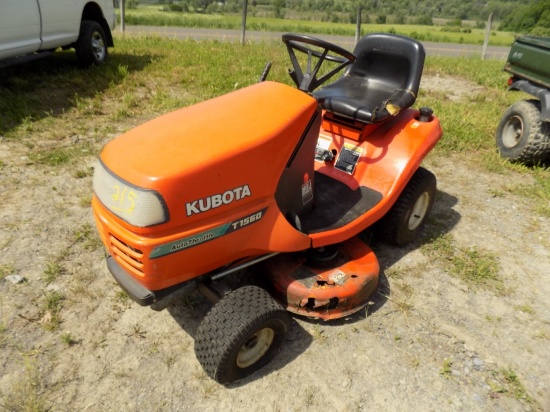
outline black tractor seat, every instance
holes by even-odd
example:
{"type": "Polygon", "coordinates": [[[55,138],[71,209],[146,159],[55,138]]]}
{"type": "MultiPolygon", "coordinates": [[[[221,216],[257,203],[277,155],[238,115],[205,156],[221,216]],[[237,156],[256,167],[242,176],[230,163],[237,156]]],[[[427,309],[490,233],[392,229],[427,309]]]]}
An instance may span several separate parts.
{"type": "Polygon", "coordinates": [[[397,114],[403,109],[410,107],[415,101],[418,93],[425,57],[425,50],[421,43],[413,39],[403,36],[381,33],[367,34],[358,43],[353,53],[357,58],[356,62],[349,66],[341,78],[327,86],[314,92],[313,95],[325,110],[337,115],[364,123],[380,123],[397,114]]]}

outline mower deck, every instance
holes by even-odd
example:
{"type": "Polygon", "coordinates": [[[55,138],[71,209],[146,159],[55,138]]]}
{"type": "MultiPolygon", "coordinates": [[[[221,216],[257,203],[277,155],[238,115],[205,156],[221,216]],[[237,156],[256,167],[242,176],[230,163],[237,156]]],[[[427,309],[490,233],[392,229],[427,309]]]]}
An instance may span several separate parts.
{"type": "Polygon", "coordinates": [[[262,264],[262,271],[266,278],[266,285],[271,291],[275,298],[289,311],[300,315],[327,320],[341,318],[358,311],[367,305],[369,298],[377,289],[379,282],[379,266],[376,256],[369,247],[356,236],[341,244],[333,256],[310,258],[307,253],[285,254],[277,256],[262,264]]]}

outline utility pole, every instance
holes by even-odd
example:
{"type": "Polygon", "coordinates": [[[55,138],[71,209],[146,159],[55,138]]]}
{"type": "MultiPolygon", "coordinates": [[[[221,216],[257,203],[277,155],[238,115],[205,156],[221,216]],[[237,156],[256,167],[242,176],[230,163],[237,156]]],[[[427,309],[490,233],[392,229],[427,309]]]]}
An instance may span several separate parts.
{"type": "Polygon", "coordinates": [[[244,45],[245,43],[246,22],[246,20],[248,0],[243,0],[242,22],[241,40],[241,44],[244,45]]]}
{"type": "Polygon", "coordinates": [[[355,39],[355,43],[356,45],[359,41],[361,36],[361,24],[362,6],[360,5],[358,5],[357,12],[357,19],[356,28],[355,39]]]}
{"type": "Polygon", "coordinates": [[[121,15],[120,18],[120,22],[121,28],[120,29],[124,34],[125,28],[125,0],[120,0],[120,11],[121,15]]]}
{"type": "Polygon", "coordinates": [[[493,14],[491,13],[488,18],[487,26],[483,45],[482,50],[482,57],[481,55],[482,60],[485,60],[487,48],[489,41],[492,26],[493,14]]]}

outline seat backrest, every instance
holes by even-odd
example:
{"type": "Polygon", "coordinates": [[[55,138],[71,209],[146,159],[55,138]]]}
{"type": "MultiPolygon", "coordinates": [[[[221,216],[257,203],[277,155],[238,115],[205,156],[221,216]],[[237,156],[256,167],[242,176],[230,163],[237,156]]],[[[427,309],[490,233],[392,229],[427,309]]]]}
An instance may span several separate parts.
{"type": "Polygon", "coordinates": [[[416,97],[418,93],[425,57],[425,50],[421,43],[413,39],[397,35],[382,33],[374,33],[367,35],[360,40],[354,50],[354,54],[357,58],[356,62],[349,67],[346,74],[369,79],[369,83],[378,83],[378,86],[389,91],[399,89],[409,91],[416,97]]]}
{"type": "Polygon", "coordinates": [[[397,115],[400,111],[413,105],[417,98],[425,57],[425,50],[421,43],[413,39],[397,35],[381,33],[367,34],[360,40],[354,51],[357,60],[348,67],[342,77],[329,85],[313,93],[313,95],[327,112],[343,117],[364,123],[379,123],[397,115]]]}

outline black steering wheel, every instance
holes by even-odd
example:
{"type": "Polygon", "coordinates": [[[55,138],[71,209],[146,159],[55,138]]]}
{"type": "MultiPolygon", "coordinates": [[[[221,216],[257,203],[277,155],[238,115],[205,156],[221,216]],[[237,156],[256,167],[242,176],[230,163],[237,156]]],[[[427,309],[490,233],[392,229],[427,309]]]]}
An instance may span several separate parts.
{"type": "Polygon", "coordinates": [[[356,58],[352,53],[334,44],[306,35],[288,33],[283,35],[282,40],[286,45],[293,66],[293,70],[289,70],[289,74],[300,90],[307,92],[311,92],[324,83],[349,64],[355,62],[356,58]],[[319,70],[325,60],[332,62],[339,63],[337,67],[317,79],[319,70]],[[296,57],[295,50],[297,50],[308,55],[307,66],[304,73],[296,57]],[[312,56],[319,59],[312,70],[312,56]],[[307,45],[318,47],[322,51],[311,48],[307,45]]]}

